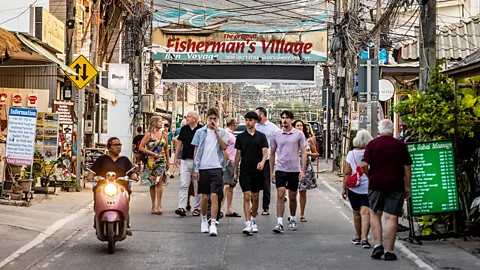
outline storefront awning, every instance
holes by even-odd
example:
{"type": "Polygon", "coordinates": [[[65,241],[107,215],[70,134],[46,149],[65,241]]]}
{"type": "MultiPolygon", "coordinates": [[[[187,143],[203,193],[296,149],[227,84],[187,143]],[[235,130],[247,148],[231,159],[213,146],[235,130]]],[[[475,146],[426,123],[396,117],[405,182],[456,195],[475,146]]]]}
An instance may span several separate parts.
{"type": "Polygon", "coordinates": [[[64,72],[70,75],[79,75],[59,59],[55,56],[42,47],[37,45],[33,42],[26,38],[20,33],[14,33],[21,42],[32,50],[39,54],[48,59],[52,62],[57,64],[64,72]]]}
{"type": "Polygon", "coordinates": [[[104,87],[100,85],[97,85],[99,89],[99,96],[104,99],[111,101],[115,101],[116,100],[116,96],[114,91],[110,90],[109,89],[104,87]]]}

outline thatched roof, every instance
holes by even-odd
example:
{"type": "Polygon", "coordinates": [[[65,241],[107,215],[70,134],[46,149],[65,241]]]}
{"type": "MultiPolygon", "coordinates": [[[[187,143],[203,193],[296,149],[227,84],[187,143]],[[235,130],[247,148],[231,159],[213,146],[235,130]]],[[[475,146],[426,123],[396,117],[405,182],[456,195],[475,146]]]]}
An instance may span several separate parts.
{"type": "Polygon", "coordinates": [[[20,41],[17,38],[14,34],[2,28],[0,28],[0,59],[5,57],[7,53],[12,53],[20,51],[21,45],[20,41]]]}

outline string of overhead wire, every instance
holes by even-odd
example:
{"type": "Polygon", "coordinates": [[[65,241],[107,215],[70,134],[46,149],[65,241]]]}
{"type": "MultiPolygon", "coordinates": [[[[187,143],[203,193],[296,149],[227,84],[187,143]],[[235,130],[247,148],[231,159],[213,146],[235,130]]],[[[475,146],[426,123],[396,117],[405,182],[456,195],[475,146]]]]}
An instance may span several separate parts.
{"type": "Polygon", "coordinates": [[[0,22],[0,25],[2,25],[15,19],[19,17],[28,11],[38,0],[34,0],[34,2],[27,8],[22,12],[19,14],[13,17],[2,22],[0,22]]]}

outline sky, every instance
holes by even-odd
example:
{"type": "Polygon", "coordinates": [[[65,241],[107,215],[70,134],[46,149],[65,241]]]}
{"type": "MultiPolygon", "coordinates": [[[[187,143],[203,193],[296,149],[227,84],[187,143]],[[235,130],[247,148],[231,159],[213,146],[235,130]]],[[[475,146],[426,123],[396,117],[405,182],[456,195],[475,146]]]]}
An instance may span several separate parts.
{"type": "MultiPolygon", "coordinates": [[[[0,0],[0,27],[9,30],[23,32],[29,32],[29,25],[30,17],[29,6],[36,1],[34,0],[0,0]],[[13,20],[6,22],[4,22],[12,18],[13,20]],[[18,18],[13,17],[20,15],[18,18]],[[20,14],[26,10],[21,16],[20,14]]],[[[49,0],[37,0],[35,6],[44,8],[48,10],[49,4],[49,0]]]]}

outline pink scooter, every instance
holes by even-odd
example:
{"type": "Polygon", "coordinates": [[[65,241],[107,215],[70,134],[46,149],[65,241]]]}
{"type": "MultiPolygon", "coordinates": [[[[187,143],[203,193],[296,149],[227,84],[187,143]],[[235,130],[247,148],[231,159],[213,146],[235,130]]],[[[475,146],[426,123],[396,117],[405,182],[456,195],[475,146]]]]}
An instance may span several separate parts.
{"type": "MultiPolygon", "coordinates": [[[[95,220],[94,218],[97,238],[101,241],[108,241],[108,253],[112,254],[114,251],[115,242],[126,240],[126,235],[129,219],[128,209],[129,197],[128,191],[123,186],[118,183],[120,181],[134,181],[127,178],[127,176],[117,178],[115,172],[108,172],[106,175],[106,179],[100,176],[95,176],[94,183],[105,179],[106,183],[98,186],[94,195],[95,199],[95,220]]],[[[126,173],[126,176],[137,167],[135,166],[126,173]]],[[[91,172],[95,174],[94,172],[88,169],[91,172]]]]}

